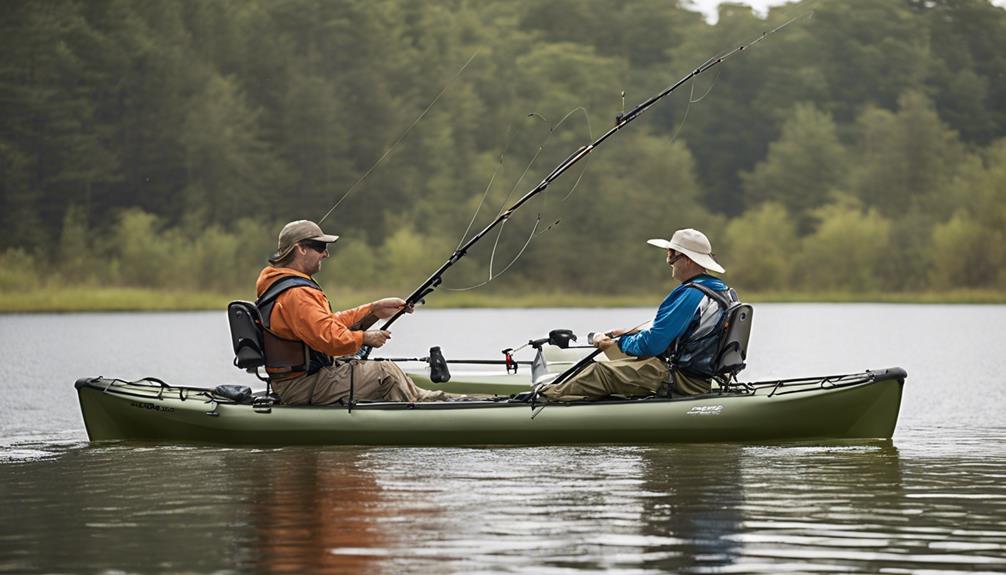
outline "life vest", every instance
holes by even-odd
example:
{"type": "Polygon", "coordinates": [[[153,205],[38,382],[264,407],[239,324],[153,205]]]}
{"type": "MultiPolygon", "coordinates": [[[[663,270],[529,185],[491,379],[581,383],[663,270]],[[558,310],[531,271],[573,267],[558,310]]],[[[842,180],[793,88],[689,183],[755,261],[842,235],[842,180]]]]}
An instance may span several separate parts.
{"type": "Polygon", "coordinates": [[[313,374],[322,368],[332,365],[332,359],[327,355],[311,348],[304,341],[284,339],[270,330],[272,311],[279,296],[287,290],[295,288],[322,289],[318,284],[311,280],[298,276],[282,276],[271,284],[267,290],[256,300],[255,305],[261,317],[263,351],[265,368],[271,378],[281,377],[285,374],[303,372],[313,374]]]}
{"type": "Polygon", "coordinates": [[[753,310],[750,305],[741,303],[735,291],[731,288],[725,292],[719,292],[697,282],[692,282],[684,285],[700,290],[705,296],[700,302],[697,315],[683,335],[674,341],[663,356],[676,368],[688,375],[706,378],[722,376],[735,376],[744,366],[753,310]]]}

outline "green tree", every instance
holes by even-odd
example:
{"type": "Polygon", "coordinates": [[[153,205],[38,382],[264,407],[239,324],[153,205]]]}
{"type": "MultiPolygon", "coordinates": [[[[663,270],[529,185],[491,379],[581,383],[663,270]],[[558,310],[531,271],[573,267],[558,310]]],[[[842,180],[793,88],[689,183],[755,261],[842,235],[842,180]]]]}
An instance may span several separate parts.
{"type": "Polygon", "coordinates": [[[157,216],[132,208],[120,214],[115,232],[114,251],[112,255],[118,260],[119,277],[125,286],[154,287],[178,286],[180,277],[175,273],[176,263],[185,257],[178,244],[177,235],[164,234],[157,216]]]}
{"type": "Polygon", "coordinates": [[[781,138],[770,145],[766,159],[757,165],[754,170],[741,174],[747,205],[754,206],[766,201],[773,201],[783,205],[797,222],[800,231],[806,233],[813,226],[811,211],[827,202],[832,191],[841,187],[848,170],[845,150],[838,138],[835,125],[830,116],[817,111],[813,105],[801,104],[796,107],[791,117],[784,125],[781,138]]]}
{"type": "Polygon", "coordinates": [[[284,166],[276,160],[267,143],[260,134],[257,122],[258,113],[249,107],[231,79],[214,76],[205,85],[205,91],[190,110],[185,122],[183,142],[186,158],[187,183],[183,195],[187,213],[202,214],[206,222],[229,222],[249,214],[267,213],[270,207],[277,204],[283,190],[279,188],[284,182],[284,166]]]}
{"type": "Polygon", "coordinates": [[[943,124],[928,100],[921,93],[909,92],[899,100],[899,111],[895,113],[876,108],[868,108],[858,119],[860,146],[851,185],[857,194],[868,206],[874,206],[885,216],[892,217],[915,207],[928,211],[946,209],[946,189],[968,157],[968,153],[953,130],[943,124]]]}
{"type": "Polygon", "coordinates": [[[81,206],[71,205],[64,216],[60,237],[58,255],[58,266],[59,276],[64,280],[75,284],[92,281],[102,273],[99,258],[96,257],[85,210],[81,206]]]}
{"type": "Polygon", "coordinates": [[[938,289],[950,289],[960,287],[986,287],[992,285],[1001,275],[1004,251],[1002,247],[1006,239],[1002,230],[985,230],[967,214],[959,211],[948,221],[935,227],[932,234],[932,253],[933,265],[931,276],[932,286],[938,289]]]}
{"type": "MultiPolygon", "coordinates": [[[[384,288],[383,278],[377,276],[377,272],[385,263],[376,261],[375,257],[379,252],[360,239],[352,238],[342,238],[337,243],[330,246],[330,258],[323,263],[323,267],[318,279],[325,286],[362,289],[372,289],[379,286],[384,288]]],[[[396,272],[391,268],[390,273],[396,272]]]]}
{"type": "MultiPolygon", "coordinates": [[[[559,205],[557,196],[550,199],[559,209],[558,215],[544,218],[544,226],[559,218],[560,222],[534,245],[522,263],[538,284],[556,286],[581,286],[591,292],[611,292],[640,291],[661,286],[667,281],[666,266],[658,265],[660,253],[644,243],[647,238],[668,238],[676,229],[690,227],[702,229],[712,237],[717,237],[720,223],[698,204],[700,190],[695,173],[694,160],[685,144],[636,132],[623,134],[626,140],[622,146],[613,146],[591,164],[573,195],[559,205]]],[[[567,189],[556,184],[557,192],[564,193],[567,189]]]]}
{"type": "Polygon", "coordinates": [[[959,206],[949,221],[936,226],[932,232],[932,267],[930,278],[934,287],[942,288],[965,287],[1006,287],[1006,229],[1006,139],[992,144],[985,155],[981,166],[972,167],[954,182],[959,191],[953,195],[961,199],[959,206]]]}
{"type": "Polygon", "coordinates": [[[47,237],[56,237],[64,206],[51,200],[58,197],[62,203],[90,204],[92,186],[97,183],[114,181],[118,176],[116,158],[108,151],[107,127],[97,121],[92,88],[107,80],[106,71],[92,65],[88,51],[96,42],[97,32],[81,17],[79,5],[69,2],[13,2],[5,6],[0,22],[0,48],[5,56],[0,66],[0,103],[3,119],[0,123],[0,165],[3,169],[2,199],[7,229],[20,245],[37,245],[47,237]]]}
{"type": "Polygon", "coordinates": [[[874,291],[880,287],[879,272],[885,262],[884,257],[889,248],[890,234],[890,222],[873,209],[864,211],[857,201],[846,199],[820,208],[817,213],[820,223],[817,229],[802,240],[802,247],[794,272],[798,285],[806,289],[817,290],[841,290],[857,293],[874,291]]]}
{"type": "Polygon", "coordinates": [[[394,289],[405,290],[418,286],[439,266],[449,253],[450,248],[448,244],[438,238],[426,236],[418,233],[408,226],[396,226],[394,232],[386,238],[377,254],[376,271],[378,285],[394,289]]]}
{"type": "Polygon", "coordinates": [[[927,1],[913,0],[911,4],[921,17],[929,31],[929,68],[926,81],[927,89],[941,117],[968,141],[985,145],[1002,134],[1006,126],[1006,86],[998,79],[1006,75],[1006,57],[1003,53],[1001,43],[1006,34],[1006,11],[985,0],[939,0],[927,1]]]}
{"type": "Polygon", "coordinates": [[[923,291],[928,287],[930,266],[933,260],[931,245],[932,230],[940,218],[936,215],[915,207],[898,216],[891,221],[889,248],[885,257],[885,263],[878,271],[883,289],[893,291],[923,291]]]}
{"type": "Polygon", "coordinates": [[[778,203],[768,202],[746,212],[740,217],[732,219],[727,225],[724,238],[726,246],[722,260],[729,273],[731,284],[739,288],[766,291],[770,290],[783,291],[792,289],[790,278],[794,261],[799,251],[796,227],[785,207],[778,203]]]}
{"type": "Polygon", "coordinates": [[[0,253],[0,293],[14,293],[30,291],[42,286],[41,274],[36,263],[38,259],[22,248],[10,248],[0,253]]]}

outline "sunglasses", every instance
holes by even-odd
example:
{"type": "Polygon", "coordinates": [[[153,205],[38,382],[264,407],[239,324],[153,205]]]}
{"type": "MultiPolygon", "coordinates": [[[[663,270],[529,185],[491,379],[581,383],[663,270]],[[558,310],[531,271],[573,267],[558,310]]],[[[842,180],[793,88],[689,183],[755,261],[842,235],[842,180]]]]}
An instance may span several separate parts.
{"type": "Polygon", "coordinates": [[[678,261],[686,255],[680,252],[675,252],[675,256],[674,254],[668,261],[668,263],[672,265],[678,261]]]}
{"type": "Polygon", "coordinates": [[[323,253],[328,249],[328,244],[324,242],[313,240],[306,240],[299,243],[303,246],[319,253],[323,253]]]}

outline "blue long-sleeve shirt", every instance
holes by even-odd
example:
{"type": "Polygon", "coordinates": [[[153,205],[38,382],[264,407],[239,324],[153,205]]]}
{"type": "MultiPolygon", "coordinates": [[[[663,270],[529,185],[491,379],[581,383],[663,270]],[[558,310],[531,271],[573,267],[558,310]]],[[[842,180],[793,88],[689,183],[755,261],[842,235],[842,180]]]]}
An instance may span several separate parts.
{"type": "MultiPolygon", "coordinates": [[[[686,288],[683,283],[670,292],[658,308],[654,321],[649,328],[631,335],[624,336],[617,341],[619,349],[629,355],[639,357],[657,356],[665,351],[675,339],[684,334],[695,317],[704,294],[696,288],[686,288]]],[[[702,284],[718,292],[728,290],[727,285],[721,280],[710,275],[702,274],[688,281],[702,284]]]]}

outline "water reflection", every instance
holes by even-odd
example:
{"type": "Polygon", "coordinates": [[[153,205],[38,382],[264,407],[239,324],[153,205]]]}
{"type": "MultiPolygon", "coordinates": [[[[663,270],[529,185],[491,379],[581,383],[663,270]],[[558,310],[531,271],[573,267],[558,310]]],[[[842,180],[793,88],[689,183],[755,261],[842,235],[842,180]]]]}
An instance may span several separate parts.
{"type": "Polygon", "coordinates": [[[254,502],[248,510],[251,525],[254,532],[254,570],[259,572],[288,573],[375,573],[380,571],[378,559],[369,554],[335,554],[334,549],[360,549],[393,547],[396,532],[377,528],[383,516],[395,512],[382,504],[382,491],[374,476],[358,464],[359,452],[354,450],[324,451],[313,449],[286,449],[257,460],[254,469],[240,469],[240,473],[254,473],[254,502]]]}
{"type": "MultiPolygon", "coordinates": [[[[888,441],[865,445],[848,445],[755,447],[745,448],[742,483],[748,494],[744,510],[745,518],[743,530],[733,537],[742,545],[746,570],[763,572],[861,570],[866,563],[868,570],[881,568],[878,554],[891,547],[890,531],[907,523],[910,518],[904,512],[906,502],[901,461],[898,449],[888,441]]],[[[910,557],[903,556],[902,561],[910,561],[910,557]]]]}
{"type": "Polygon", "coordinates": [[[729,445],[675,446],[667,448],[649,448],[643,454],[642,474],[645,479],[644,487],[649,496],[645,497],[640,531],[645,536],[655,538],[656,544],[646,546],[640,562],[646,567],[675,572],[697,566],[713,569],[724,567],[734,562],[740,554],[740,544],[736,536],[742,528],[745,491],[742,479],[742,447],[729,445]]]}
{"type": "Polygon", "coordinates": [[[1001,479],[1006,464],[999,431],[983,437],[954,436],[944,429],[914,430],[918,441],[906,450],[887,442],[865,444],[613,446],[469,449],[359,448],[290,448],[263,450],[136,445],[90,446],[70,445],[43,458],[0,466],[0,572],[147,572],[406,573],[502,571],[520,573],[573,570],[643,573],[923,572],[1006,571],[1006,490],[1001,479]]]}

